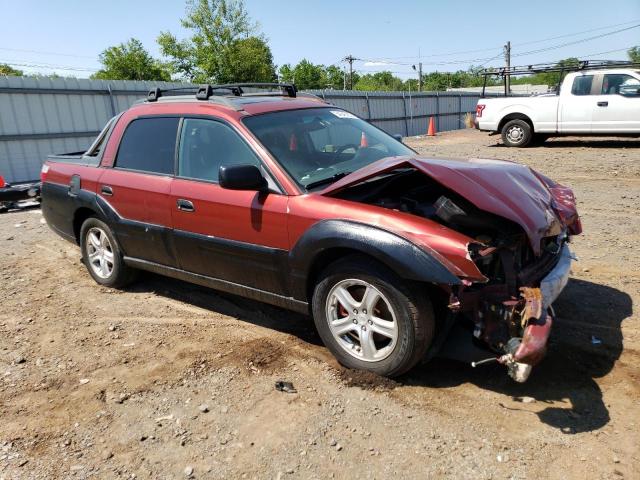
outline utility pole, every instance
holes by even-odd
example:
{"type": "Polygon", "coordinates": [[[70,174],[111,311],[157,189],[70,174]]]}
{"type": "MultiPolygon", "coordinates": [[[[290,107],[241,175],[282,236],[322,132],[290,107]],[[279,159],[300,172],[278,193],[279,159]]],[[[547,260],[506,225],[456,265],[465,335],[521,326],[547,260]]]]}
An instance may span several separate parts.
{"type": "Polygon", "coordinates": [[[419,91],[422,92],[423,88],[423,81],[422,66],[422,62],[419,62],[419,91]]]}
{"type": "Polygon", "coordinates": [[[343,61],[345,61],[349,63],[349,89],[353,91],[353,62],[360,59],[358,59],[354,57],[350,54],[350,55],[344,58],[343,61]]]}
{"type": "Polygon", "coordinates": [[[506,67],[505,72],[505,96],[510,94],[510,72],[509,74],[511,63],[511,44],[509,40],[504,47],[506,67]]]}

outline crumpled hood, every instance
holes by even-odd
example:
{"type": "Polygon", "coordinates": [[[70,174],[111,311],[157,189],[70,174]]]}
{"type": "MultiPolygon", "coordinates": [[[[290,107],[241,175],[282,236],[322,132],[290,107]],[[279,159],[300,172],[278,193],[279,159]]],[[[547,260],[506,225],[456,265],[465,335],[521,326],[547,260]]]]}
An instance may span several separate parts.
{"type": "MultiPolygon", "coordinates": [[[[456,160],[435,158],[387,157],[354,172],[329,186],[319,194],[329,196],[348,187],[379,175],[399,168],[414,167],[468,200],[480,209],[508,219],[520,225],[528,236],[534,253],[539,256],[542,237],[559,234],[570,217],[577,219],[574,202],[573,209],[575,216],[566,211],[560,217],[555,207],[557,203],[544,177],[526,166],[508,161],[483,159],[456,160]]],[[[562,208],[571,210],[571,205],[564,203],[562,208]]],[[[563,191],[565,194],[571,190],[565,187],[563,191]]]]}

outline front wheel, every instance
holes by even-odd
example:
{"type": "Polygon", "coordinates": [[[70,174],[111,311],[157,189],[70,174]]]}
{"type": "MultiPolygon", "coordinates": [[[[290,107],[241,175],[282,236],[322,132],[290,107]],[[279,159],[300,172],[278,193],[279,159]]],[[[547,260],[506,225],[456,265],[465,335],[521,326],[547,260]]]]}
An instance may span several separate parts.
{"type": "Polygon", "coordinates": [[[526,147],[531,142],[533,135],[532,128],[526,121],[519,119],[516,119],[506,122],[501,131],[502,140],[506,146],[513,147],[526,147]]]}
{"type": "Polygon", "coordinates": [[[432,307],[425,291],[421,294],[385,267],[365,256],[351,256],[330,265],[323,273],[314,291],[312,303],[314,322],[323,342],[341,364],[349,368],[367,370],[383,376],[397,376],[409,370],[423,357],[433,338],[435,324],[432,307]]]}
{"type": "Polygon", "coordinates": [[[80,234],[82,256],[83,262],[90,274],[96,282],[102,285],[115,288],[123,287],[133,281],[136,271],[125,265],[121,251],[113,234],[107,224],[96,218],[90,217],[82,224],[80,234]]]}

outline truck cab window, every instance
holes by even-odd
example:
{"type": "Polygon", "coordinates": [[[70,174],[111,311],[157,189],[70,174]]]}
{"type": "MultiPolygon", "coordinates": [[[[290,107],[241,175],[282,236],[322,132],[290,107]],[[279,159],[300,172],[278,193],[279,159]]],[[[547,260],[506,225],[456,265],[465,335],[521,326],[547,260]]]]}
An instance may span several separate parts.
{"type": "Polygon", "coordinates": [[[235,131],[221,122],[204,119],[194,119],[186,118],[183,123],[181,135],[178,168],[178,176],[209,181],[218,182],[219,165],[244,164],[252,164],[259,166],[260,162],[249,146],[245,143],[235,131]]]}
{"type": "Polygon", "coordinates": [[[581,76],[578,76],[574,79],[571,92],[574,95],[582,96],[583,95],[590,95],[591,91],[591,87],[593,82],[593,75],[585,75],[581,76]]]}
{"type": "Polygon", "coordinates": [[[640,88],[640,80],[626,74],[604,74],[603,79],[601,94],[605,95],[620,94],[621,87],[635,87],[640,88]]]}
{"type": "Polygon", "coordinates": [[[116,168],[121,168],[153,173],[168,174],[173,174],[174,170],[175,147],[179,118],[175,117],[138,118],[127,126],[122,138],[115,162],[116,168]]]}

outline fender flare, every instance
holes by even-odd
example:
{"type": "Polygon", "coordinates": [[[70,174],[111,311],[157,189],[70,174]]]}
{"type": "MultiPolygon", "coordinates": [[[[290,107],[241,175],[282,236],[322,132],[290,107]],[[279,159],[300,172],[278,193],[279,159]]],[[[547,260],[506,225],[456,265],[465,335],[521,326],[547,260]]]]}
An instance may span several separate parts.
{"type": "Polygon", "coordinates": [[[324,220],[316,223],[303,234],[289,253],[289,261],[291,276],[290,288],[294,298],[306,299],[307,280],[312,267],[319,255],[331,249],[351,249],[373,257],[388,267],[404,279],[437,284],[460,285],[462,281],[436,258],[423,248],[396,234],[378,227],[347,220],[324,220]]]}

